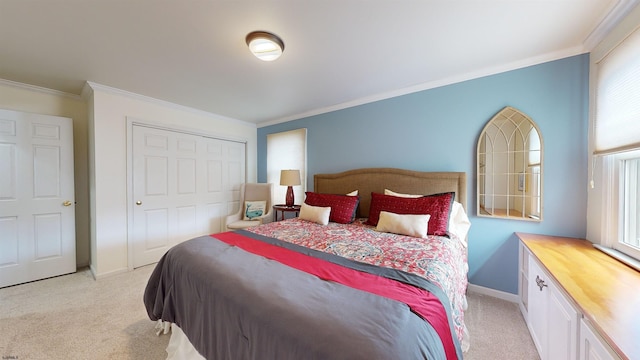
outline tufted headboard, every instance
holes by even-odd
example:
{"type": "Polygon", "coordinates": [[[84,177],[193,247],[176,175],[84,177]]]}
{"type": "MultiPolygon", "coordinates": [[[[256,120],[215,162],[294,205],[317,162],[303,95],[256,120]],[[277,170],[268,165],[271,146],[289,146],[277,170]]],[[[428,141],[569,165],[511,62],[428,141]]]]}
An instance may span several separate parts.
{"type": "Polygon", "coordinates": [[[466,172],[424,172],[392,168],[362,168],[331,174],[314,174],[314,191],[319,193],[346,194],[355,190],[359,190],[360,200],[357,217],[368,217],[371,198],[371,192],[383,193],[386,188],[399,193],[428,195],[446,192],[455,192],[455,200],[461,203],[466,212],[467,209],[466,182],[466,172]]]}

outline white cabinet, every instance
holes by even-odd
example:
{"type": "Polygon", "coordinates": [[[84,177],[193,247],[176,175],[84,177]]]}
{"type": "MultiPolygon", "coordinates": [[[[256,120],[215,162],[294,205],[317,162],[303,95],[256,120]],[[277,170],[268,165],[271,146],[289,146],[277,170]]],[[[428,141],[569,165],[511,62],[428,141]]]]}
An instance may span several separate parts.
{"type": "Polygon", "coordinates": [[[551,278],[541,267],[535,259],[525,250],[524,258],[528,258],[528,290],[527,294],[528,312],[526,317],[529,329],[542,360],[559,359],[557,360],[577,359],[578,312],[574,308],[565,298],[551,278]]]}
{"type": "Polygon", "coordinates": [[[516,233],[519,238],[519,305],[541,360],[601,360],[640,359],[640,343],[635,335],[640,318],[640,309],[624,299],[635,297],[640,286],[640,274],[624,265],[613,261],[606,255],[593,248],[592,244],[583,239],[521,233],[516,233]]]}
{"type": "Polygon", "coordinates": [[[542,360],[614,360],[619,359],[607,344],[591,328],[581,314],[576,309],[547,272],[531,254],[524,245],[520,242],[519,253],[519,287],[520,307],[535,345],[542,360]]]}
{"type": "Polygon", "coordinates": [[[580,360],[614,360],[618,358],[604,342],[600,340],[599,336],[595,333],[583,318],[580,322],[580,360]]]}

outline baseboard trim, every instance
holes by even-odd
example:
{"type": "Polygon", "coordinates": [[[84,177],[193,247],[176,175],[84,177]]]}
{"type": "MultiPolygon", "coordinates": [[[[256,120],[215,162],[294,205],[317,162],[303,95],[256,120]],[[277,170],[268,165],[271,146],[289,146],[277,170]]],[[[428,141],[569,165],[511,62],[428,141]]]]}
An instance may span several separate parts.
{"type": "Polygon", "coordinates": [[[485,295],[493,297],[515,303],[518,303],[519,301],[518,295],[497,290],[477,285],[472,284],[468,284],[467,288],[469,292],[473,292],[478,294],[485,295]]]}
{"type": "Polygon", "coordinates": [[[89,268],[94,279],[97,280],[101,279],[128,272],[129,270],[128,268],[124,268],[111,271],[106,273],[98,274],[97,273],[94,267],[91,265],[89,268]]]}

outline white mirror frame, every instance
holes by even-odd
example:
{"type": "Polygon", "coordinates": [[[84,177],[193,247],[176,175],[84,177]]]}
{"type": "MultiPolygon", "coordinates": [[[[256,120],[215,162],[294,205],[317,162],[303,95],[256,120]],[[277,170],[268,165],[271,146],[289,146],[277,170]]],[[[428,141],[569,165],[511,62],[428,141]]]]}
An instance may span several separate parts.
{"type": "Polygon", "coordinates": [[[477,147],[477,216],[541,222],[543,218],[543,145],[541,133],[536,123],[528,116],[515,108],[507,106],[500,111],[487,123],[479,137],[477,147]]]}

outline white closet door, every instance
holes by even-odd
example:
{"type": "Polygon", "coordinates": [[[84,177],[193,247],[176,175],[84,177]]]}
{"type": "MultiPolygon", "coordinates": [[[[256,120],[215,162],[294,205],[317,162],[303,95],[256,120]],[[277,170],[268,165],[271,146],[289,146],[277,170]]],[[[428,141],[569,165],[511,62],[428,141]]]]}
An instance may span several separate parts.
{"type": "Polygon", "coordinates": [[[235,213],[239,209],[240,185],[245,182],[245,144],[241,143],[209,138],[205,138],[204,141],[206,145],[206,173],[203,177],[206,181],[205,187],[202,195],[205,202],[206,210],[209,219],[217,219],[210,223],[209,233],[217,233],[225,230],[225,217],[229,214],[235,213]]]}
{"type": "Polygon", "coordinates": [[[74,184],[72,119],[4,110],[0,110],[0,287],[76,272],[74,184]]]}
{"type": "Polygon", "coordinates": [[[170,247],[194,237],[221,231],[224,218],[228,213],[229,203],[236,196],[231,190],[244,181],[245,157],[245,144],[208,138],[201,136],[142,126],[133,125],[133,223],[131,236],[134,268],[157,262],[170,247]]]}

